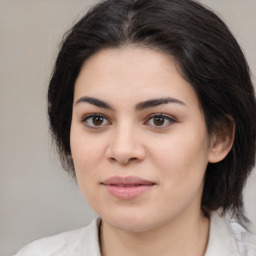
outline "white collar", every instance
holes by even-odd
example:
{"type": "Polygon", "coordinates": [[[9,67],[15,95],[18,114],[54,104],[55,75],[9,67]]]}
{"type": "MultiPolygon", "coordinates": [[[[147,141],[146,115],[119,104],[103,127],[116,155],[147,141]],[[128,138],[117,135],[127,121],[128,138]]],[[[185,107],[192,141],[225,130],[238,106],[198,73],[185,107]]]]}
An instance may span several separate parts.
{"type": "Polygon", "coordinates": [[[224,218],[219,216],[217,212],[213,212],[211,213],[210,222],[210,227],[208,243],[207,248],[205,255],[206,256],[220,256],[218,255],[225,256],[234,256],[239,255],[238,250],[233,232],[230,225],[230,222],[228,221],[224,218]]]}

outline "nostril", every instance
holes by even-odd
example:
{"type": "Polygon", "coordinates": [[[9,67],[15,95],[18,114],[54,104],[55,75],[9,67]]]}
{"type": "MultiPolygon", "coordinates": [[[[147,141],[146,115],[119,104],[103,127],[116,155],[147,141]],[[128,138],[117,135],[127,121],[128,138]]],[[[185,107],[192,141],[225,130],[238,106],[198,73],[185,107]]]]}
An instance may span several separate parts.
{"type": "Polygon", "coordinates": [[[133,162],[139,160],[135,157],[130,158],[126,159],[117,158],[113,157],[111,157],[109,158],[110,162],[117,162],[122,165],[126,165],[130,163],[131,162],[133,162]]]}
{"type": "Polygon", "coordinates": [[[108,159],[112,162],[115,162],[117,160],[113,157],[112,157],[108,159]]]}

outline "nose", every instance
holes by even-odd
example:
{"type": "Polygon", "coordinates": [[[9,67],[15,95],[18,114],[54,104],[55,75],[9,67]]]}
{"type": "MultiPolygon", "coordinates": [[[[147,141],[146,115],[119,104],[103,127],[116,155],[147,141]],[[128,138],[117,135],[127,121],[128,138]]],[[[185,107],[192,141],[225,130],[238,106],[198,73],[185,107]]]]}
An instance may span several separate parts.
{"type": "Polygon", "coordinates": [[[145,148],[144,148],[140,137],[136,129],[134,129],[126,127],[121,127],[113,131],[113,135],[111,136],[109,144],[106,151],[106,156],[110,161],[119,163],[121,165],[127,165],[132,162],[139,162],[143,161],[146,155],[145,148]]]}

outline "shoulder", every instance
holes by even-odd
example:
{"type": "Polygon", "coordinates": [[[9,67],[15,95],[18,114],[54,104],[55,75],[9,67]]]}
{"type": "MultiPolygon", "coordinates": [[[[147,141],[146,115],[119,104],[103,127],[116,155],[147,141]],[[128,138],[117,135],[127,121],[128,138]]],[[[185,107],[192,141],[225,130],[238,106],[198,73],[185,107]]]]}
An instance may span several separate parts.
{"type": "Polygon", "coordinates": [[[217,255],[222,256],[226,255],[243,256],[256,256],[256,234],[250,230],[251,228],[233,220],[229,220],[225,218],[220,216],[215,212],[211,214],[210,229],[208,244],[208,247],[205,256],[212,256],[217,255]]]}
{"type": "Polygon", "coordinates": [[[238,250],[241,254],[242,255],[250,256],[252,255],[256,256],[256,233],[253,232],[249,226],[245,226],[235,221],[230,221],[230,224],[229,224],[232,231],[232,233],[236,242],[236,243],[238,250]]]}
{"type": "Polygon", "coordinates": [[[57,255],[66,256],[71,256],[75,255],[77,256],[81,255],[100,256],[99,250],[98,231],[100,222],[99,218],[95,219],[86,227],[66,232],[61,233],[53,236],[44,238],[37,240],[26,246],[18,252],[15,256],[35,256],[33,255],[42,256],[59,256],[57,255]]]}

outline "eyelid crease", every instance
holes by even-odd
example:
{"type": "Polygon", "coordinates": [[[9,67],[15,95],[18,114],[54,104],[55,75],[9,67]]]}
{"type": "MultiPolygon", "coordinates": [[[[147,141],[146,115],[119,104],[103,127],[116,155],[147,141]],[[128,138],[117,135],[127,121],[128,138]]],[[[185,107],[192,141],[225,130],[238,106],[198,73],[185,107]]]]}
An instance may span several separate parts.
{"type": "Polygon", "coordinates": [[[81,121],[85,121],[87,119],[91,117],[98,117],[96,116],[102,117],[108,120],[108,119],[105,115],[97,113],[88,113],[90,114],[86,114],[81,117],[81,121]]]}
{"type": "Polygon", "coordinates": [[[146,119],[149,119],[153,117],[157,117],[160,116],[174,121],[177,122],[177,119],[173,116],[169,114],[164,114],[166,113],[158,112],[160,113],[155,113],[148,116],[147,117],[146,119]]]}

